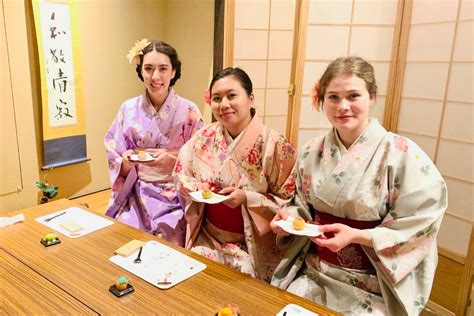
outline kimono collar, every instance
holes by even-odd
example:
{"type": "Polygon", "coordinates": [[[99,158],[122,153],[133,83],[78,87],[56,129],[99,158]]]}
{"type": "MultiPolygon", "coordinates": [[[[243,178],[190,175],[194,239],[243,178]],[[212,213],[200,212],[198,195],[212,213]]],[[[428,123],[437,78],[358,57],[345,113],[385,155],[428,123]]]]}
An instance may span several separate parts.
{"type": "Polygon", "coordinates": [[[237,148],[237,154],[242,154],[254,145],[257,139],[261,134],[262,130],[264,126],[257,114],[253,111],[253,116],[250,122],[244,130],[233,140],[223,126],[221,125],[224,132],[224,136],[229,146],[228,148],[229,152],[237,148]]]}
{"type": "Polygon", "coordinates": [[[327,135],[324,143],[323,156],[323,162],[322,167],[329,176],[321,187],[319,188],[318,197],[327,204],[332,207],[345,185],[350,182],[352,175],[358,170],[367,164],[378,148],[384,138],[388,133],[379,123],[376,118],[370,120],[369,125],[348,150],[343,145],[339,145],[337,133],[334,127],[327,135]],[[346,150],[341,150],[341,147],[346,150]]]}
{"type": "MultiPolygon", "coordinates": [[[[336,141],[342,154],[346,153],[346,152],[352,148],[354,144],[356,144],[368,128],[370,124],[374,119],[375,118],[369,118],[369,124],[366,128],[356,139],[351,145],[349,148],[346,148],[341,139],[339,135],[339,134],[335,128],[333,129],[334,131],[336,141]]],[[[376,118],[375,120],[377,120],[376,118]]]]}
{"type": "Polygon", "coordinates": [[[168,95],[167,97],[160,108],[157,112],[151,101],[146,90],[145,91],[142,97],[142,106],[145,112],[151,115],[152,116],[161,111],[166,105],[170,104],[173,99],[177,95],[174,89],[170,88],[168,91],[168,95]]]}
{"type": "Polygon", "coordinates": [[[376,118],[369,118],[369,124],[366,128],[358,137],[349,148],[346,148],[342,142],[338,134],[336,129],[334,127],[328,134],[328,140],[335,144],[337,144],[341,153],[343,154],[352,149],[357,144],[366,142],[369,138],[369,140],[374,139],[376,144],[387,132],[384,127],[380,125],[380,124],[376,118]]]}
{"type": "Polygon", "coordinates": [[[256,110],[252,107],[250,110],[252,118],[248,125],[235,137],[232,137],[225,127],[221,124],[224,135],[224,136],[228,144],[232,143],[232,142],[241,138],[241,135],[244,135],[249,127],[253,126],[255,127],[259,125],[260,124],[262,124],[260,119],[258,118],[256,114],[256,110]]]}

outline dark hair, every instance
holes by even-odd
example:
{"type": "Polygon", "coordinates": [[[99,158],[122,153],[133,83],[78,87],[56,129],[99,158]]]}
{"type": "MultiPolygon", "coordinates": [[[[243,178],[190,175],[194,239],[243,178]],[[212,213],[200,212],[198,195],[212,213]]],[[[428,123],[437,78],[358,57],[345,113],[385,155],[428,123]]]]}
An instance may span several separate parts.
{"type": "Polygon", "coordinates": [[[253,87],[252,82],[248,75],[245,71],[240,68],[236,67],[236,68],[229,67],[215,73],[215,74],[210,84],[209,90],[212,95],[212,88],[216,81],[228,76],[232,76],[239,81],[241,85],[247,93],[250,96],[253,92],[253,87]]]}
{"type": "Polygon", "coordinates": [[[140,63],[136,67],[136,71],[141,81],[144,80],[141,72],[144,56],[148,53],[152,51],[156,51],[163,54],[167,55],[170,59],[173,71],[175,69],[175,75],[173,79],[171,79],[169,86],[172,87],[181,76],[181,62],[176,51],[173,47],[166,43],[161,41],[153,41],[142,50],[142,54],[140,54],[140,63]]]}
{"type": "Polygon", "coordinates": [[[361,57],[349,56],[351,57],[342,57],[335,60],[330,63],[319,81],[320,85],[319,96],[318,94],[319,103],[322,104],[323,102],[327,87],[333,78],[339,75],[353,75],[362,79],[366,84],[368,92],[371,97],[375,97],[377,93],[377,88],[373,66],[371,65],[361,57]]]}

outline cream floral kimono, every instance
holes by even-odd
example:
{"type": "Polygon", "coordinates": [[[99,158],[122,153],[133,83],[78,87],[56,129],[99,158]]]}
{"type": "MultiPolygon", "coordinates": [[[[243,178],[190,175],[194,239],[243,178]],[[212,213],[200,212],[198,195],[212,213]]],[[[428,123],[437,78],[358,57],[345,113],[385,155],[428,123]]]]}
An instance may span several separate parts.
{"type": "Polygon", "coordinates": [[[245,130],[233,140],[220,123],[216,122],[200,129],[180,151],[175,170],[178,192],[185,201],[185,218],[187,222],[185,247],[255,277],[269,282],[274,269],[283,256],[275,244],[276,235],[272,233],[269,223],[280,208],[295,194],[295,176],[291,173],[297,156],[294,149],[285,138],[262,124],[256,114],[245,130]],[[246,191],[247,203],[241,206],[245,234],[240,236],[234,233],[221,230],[206,220],[205,204],[192,201],[188,193],[197,190],[197,182],[206,182],[217,191],[230,185],[246,191]]]}
{"type": "MultiPolygon", "coordinates": [[[[272,280],[272,284],[346,314],[369,314],[416,315],[421,312],[428,300],[437,264],[437,247],[436,238],[447,203],[447,192],[445,182],[428,156],[413,141],[387,131],[373,118],[367,129],[347,151],[333,129],[325,136],[313,139],[303,147],[297,162],[297,194],[287,210],[292,215],[298,214],[309,220],[314,218],[314,210],[339,217],[362,221],[381,220],[381,224],[368,230],[373,240],[374,248],[362,247],[376,270],[367,271],[344,268],[324,261],[319,258],[309,239],[305,237],[284,237],[278,240],[279,245],[288,249],[285,257],[277,268],[272,280]]],[[[351,259],[349,253],[337,253],[338,259],[345,260],[351,259]]]]}

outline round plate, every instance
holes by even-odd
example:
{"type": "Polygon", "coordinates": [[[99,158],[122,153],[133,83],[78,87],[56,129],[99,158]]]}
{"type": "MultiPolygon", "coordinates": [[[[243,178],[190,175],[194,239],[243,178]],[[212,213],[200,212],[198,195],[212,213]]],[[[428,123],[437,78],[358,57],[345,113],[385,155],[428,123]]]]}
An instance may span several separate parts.
{"type": "Polygon", "coordinates": [[[130,156],[130,160],[132,161],[143,162],[147,162],[151,161],[155,159],[151,154],[147,153],[144,155],[146,155],[145,159],[139,159],[139,155],[137,154],[133,154],[130,156]]]}

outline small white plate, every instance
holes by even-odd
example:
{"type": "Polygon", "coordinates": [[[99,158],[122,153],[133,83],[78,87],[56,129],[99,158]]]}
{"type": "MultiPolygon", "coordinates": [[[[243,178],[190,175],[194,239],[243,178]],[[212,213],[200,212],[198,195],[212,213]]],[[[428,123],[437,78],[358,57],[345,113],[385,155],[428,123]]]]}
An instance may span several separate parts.
{"type": "Polygon", "coordinates": [[[139,155],[137,154],[133,154],[130,156],[130,160],[133,161],[143,162],[147,162],[151,161],[155,159],[151,154],[147,153],[144,154],[146,155],[145,159],[139,159],[139,155]]]}
{"type": "Polygon", "coordinates": [[[276,316],[317,316],[320,315],[300,306],[295,304],[287,304],[276,316]]]}
{"type": "Polygon", "coordinates": [[[190,195],[195,201],[210,204],[215,204],[220,203],[228,199],[228,196],[222,195],[212,192],[212,197],[208,199],[206,199],[202,198],[202,190],[198,190],[198,191],[191,192],[189,193],[190,195]]]}
{"type": "Polygon", "coordinates": [[[293,223],[292,225],[294,218],[290,216],[289,216],[286,221],[284,220],[280,220],[275,222],[277,225],[285,231],[291,234],[296,235],[306,236],[310,237],[314,237],[318,236],[322,234],[319,230],[319,226],[313,224],[305,223],[304,228],[301,230],[295,230],[293,227],[293,223]]]}

